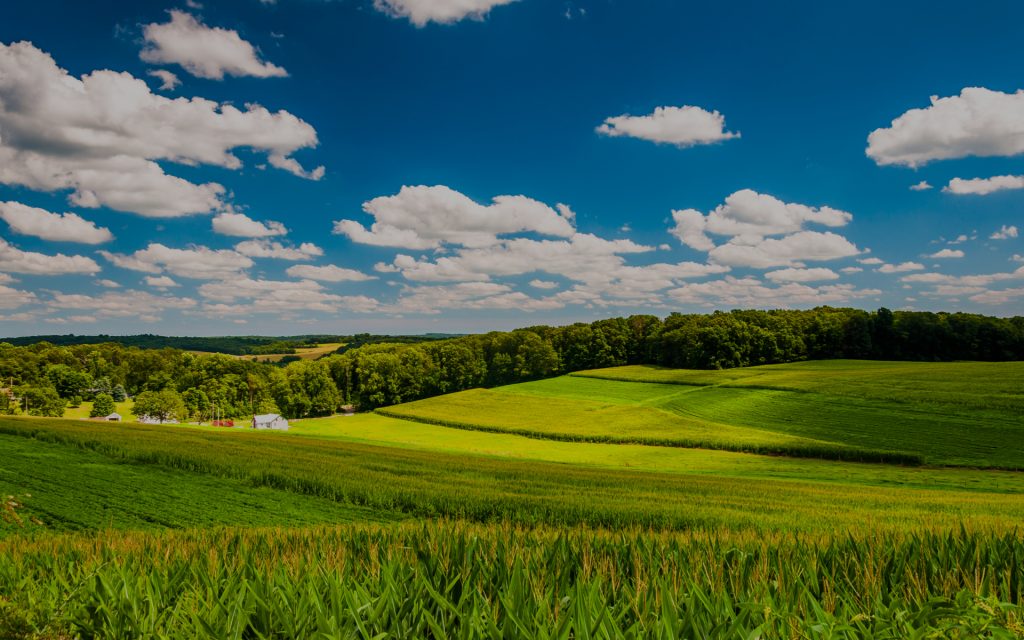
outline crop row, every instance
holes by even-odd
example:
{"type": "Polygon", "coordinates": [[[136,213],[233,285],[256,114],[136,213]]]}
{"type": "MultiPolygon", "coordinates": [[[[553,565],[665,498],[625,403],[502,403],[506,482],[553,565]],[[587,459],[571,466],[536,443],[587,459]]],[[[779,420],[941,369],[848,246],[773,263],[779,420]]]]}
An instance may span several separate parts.
{"type": "Polygon", "coordinates": [[[666,534],[635,530],[613,533],[576,528],[569,530],[525,529],[504,525],[483,526],[444,521],[411,525],[290,530],[225,530],[116,536],[43,538],[35,541],[12,539],[0,544],[0,636],[7,638],[49,637],[206,639],[247,638],[707,638],[1015,638],[1023,632],[1024,543],[1018,533],[893,534],[867,538],[736,534],[666,534]]]}
{"type": "MultiPolygon", "coordinates": [[[[687,434],[688,424],[668,413],[646,408],[633,410],[636,414],[643,412],[655,415],[657,421],[647,433],[658,431],[676,425],[676,432],[659,435],[644,435],[645,429],[635,429],[633,433],[623,433],[622,425],[612,420],[618,416],[585,413],[585,407],[578,407],[568,418],[573,419],[585,418],[593,421],[594,425],[583,430],[569,428],[553,410],[537,414],[522,420],[515,420],[513,424],[545,423],[542,427],[532,428],[507,425],[509,414],[498,416],[493,412],[483,411],[498,394],[480,391],[491,395],[483,400],[473,422],[455,417],[468,415],[464,407],[449,407],[459,394],[377,409],[377,413],[383,416],[463,430],[511,434],[537,439],[560,441],[614,444],[635,444],[666,447],[693,448],[828,460],[919,466],[925,463],[924,457],[916,453],[851,446],[785,434],[776,434],[722,425],[717,434],[705,424],[700,431],[704,436],[687,434]],[[734,431],[738,437],[730,437],[734,431]]],[[[551,404],[551,400],[537,400],[532,403],[528,399],[516,398],[514,402],[520,405],[536,404],[538,409],[551,404]]],[[[526,407],[519,406],[523,415],[530,413],[526,407]]]]}
{"type": "Polygon", "coordinates": [[[0,432],[95,451],[113,460],[134,465],[150,465],[235,479],[253,487],[264,487],[413,516],[462,518],[480,522],[502,521],[610,527],[638,526],[675,529],[718,527],[811,531],[896,529],[917,526],[946,527],[964,522],[1006,530],[1024,519],[1024,495],[1016,493],[905,488],[782,480],[645,472],[446,453],[294,437],[286,434],[226,433],[189,428],[10,418],[0,420],[0,432]]]}

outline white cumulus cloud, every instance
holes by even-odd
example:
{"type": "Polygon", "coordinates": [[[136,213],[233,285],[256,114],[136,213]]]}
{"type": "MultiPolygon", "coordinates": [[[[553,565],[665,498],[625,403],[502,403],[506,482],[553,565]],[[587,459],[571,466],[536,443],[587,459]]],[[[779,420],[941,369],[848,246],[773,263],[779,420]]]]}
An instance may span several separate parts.
{"type": "Polygon", "coordinates": [[[323,250],[319,247],[312,243],[303,243],[296,247],[283,245],[282,243],[265,240],[248,240],[235,245],[235,251],[242,255],[257,258],[268,258],[295,261],[304,260],[323,255],[323,250]]]}
{"type": "Polygon", "coordinates": [[[928,257],[936,259],[963,258],[965,255],[964,251],[951,249],[946,248],[931,254],[928,257]]]}
{"type": "Polygon", "coordinates": [[[257,49],[249,42],[241,38],[237,31],[216,27],[208,27],[190,14],[179,10],[170,10],[170,22],[148,24],[143,28],[144,47],[140,54],[141,60],[154,64],[177,64],[193,75],[201,78],[219,80],[226,76],[283,77],[288,75],[285,69],[261,60],[257,49]]]}
{"type": "Polygon", "coordinates": [[[775,282],[808,282],[834,280],[840,276],[830,269],[826,268],[786,268],[765,273],[766,278],[775,282]]]}
{"type": "Polygon", "coordinates": [[[522,195],[506,195],[494,197],[490,205],[481,205],[458,191],[440,186],[403,186],[397,195],[379,197],[364,203],[363,209],[376,220],[369,229],[354,220],[340,220],[335,223],[334,232],[347,236],[356,243],[412,249],[438,248],[443,244],[454,244],[472,247],[481,247],[496,244],[499,235],[521,232],[533,232],[547,236],[568,237],[574,234],[572,211],[563,205],[555,208],[522,195]]]}
{"type": "Polygon", "coordinates": [[[146,276],[144,279],[145,284],[156,288],[163,289],[180,286],[173,279],[167,276],[146,276]]]}
{"type": "Polygon", "coordinates": [[[180,86],[181,82],[177,75],[165,69],[155,69],[147,72],[147,75],[159,79],[161,82],[159,89],[165,91],[171,91],[180,86]]]}
{"type": "Polygon", "coordinates": [[[219,214],[212,219],[212,227],[215,232],[223,235],[239,237],[258,238],[286,235],[289,231],[282,223],[273,221],[259,222],[244,214],[231,211],[226,211],[219,214]]]}
{"type": "Polygon", "coordinates": [[[916,262],[909,261],[896,264],[883,264],[876,270],[882,273],[900,273],[904,272],[922,270],[925,268],[923,264],[916,262]]]}
{"type": "Polygon", "coordinates": [[[250,258],[235,251],[227,250],[215,250],[201,246],[195,246],[185,249],[179,249],[168,247],[160,243],[151,243],[145,248],[130,254],[118,254],[102,250],[99,254],[116,266],[125,269],[153,274],[160,274],[164,272],[191,279],[221,279],[235,277],[254,264],[250,258]]]}
{"type": "Polygon", "coordinates": [[[374,6],[377,10],[397,18],[407,18],[410,22],[418,27],[422,27],[431,22],[443,24],[451,24],[467,18],[476,19],[482,19],[495,7],[513,3],[518,0],[374,0],[374,6]]]}
{"type": "Polygon", "coordinates": [[[1018,228],[1014,225],[1002,225],[1000,229],[989,236],[990,239],[999,240],[1004,240],[1018,237],[1018,228]]]}
{"type": "Polygon", "coordinates": [[[649,115],[635,116],[626,114],[608,118],[596,129],[599,134],[614,137],[630,137],[684,147],[707,144],[740,137],[740,133],[725,131],[725,117],[717,111],[708,111],[699,107],[686,105],[681,107],[668,106],[658,107],[649,115]]]}
{"type": "Polygon", "coordinates": [[[53,255],[34,252],[22,251],[0,237],[0,272],[40,275],[83,274],[95,274],[101,270],[98,264],[93,260],[85,256],[58,254],[53,255]]]}
{"type": "Polygon", "coordinates": [[[853,218],[851,213],[830,207],[813,207],[796,203],[786,203],[770,195],[762,194],[749,189],[743,189],[728,196],[724,203],[706,214],[694,209],[672,211],[674,225],[669,231],[690,248],[707,252],[711,261],[718,264],[762,268],[781,266],[801,266],[804,261],[827,260],[860,254],[859,248],[837,233],[806,230],[805,225],[812,224],[830,227],[846,226],[853,218]],[[710,235],[729,236],[727,243],[716,246],[710,235]]]}
{"type": "Polygon", "coordinates": [[[932,96],[930,107],[909,110],[894,120],[889,127],[875,130],[868,137],[867,155],[880,165],[900,165],[918,167],[932,161],[968,157],[1013,156],[1024,152],[1024,91],[1005,93],[981,87],[966,87],[958,96],[944,97],[932,96]]]}
{"type": "Polygon", "coordinates": [[[968,179],[954,178],[950,180],[947,186],[943,188],[943,192],[959,195],[987,195],[998,191],[1020,189],[1024,189],[1024,176],[1003,175],[987,178],[968,179]]]}
{"type": "Polygon", "coordinates": [[[313,265],[294,265],[286,270],[287,274],[292,277],[324,282],[364,281],[376,278],[354,269],[343,268],[336,265],[317,266],[313,265]]]}
{"type": "Polygon", "coordinates": [[[40,208],[32,207],[16,202],[0,202],[0,218],[6,222],[14,233],[42,238],[46,240],[93,244],[100,244],[112,240],[113,236],[108,229],[99,227],[74,213],[69,212],[61,214],[53,213],[40,208]]]}
{"type": "Polygon", "coordinates": [[[272,112],[254,103],[243,108],[199,98],[168,98],[153,93],[144,81],[126,73],[101,69],[77,78],[59,67],[51,56],[26,41],[0,47],[0,184],[22,186],[41,191],[70,191],[69,201],[78,206],[92,208],[103,206],[150,217],[174,217],[208,212],[221,207],[225,189],[217,183],[196,184],[166,173],[158,161],[239,169],[243,163],[232,150],[245,147],[267,155],[269,165],[315,180],[324,175],[322,166],[307,172],[291,156],[295,151],[318,145],[315,129],[287,111],[272,112]]]}

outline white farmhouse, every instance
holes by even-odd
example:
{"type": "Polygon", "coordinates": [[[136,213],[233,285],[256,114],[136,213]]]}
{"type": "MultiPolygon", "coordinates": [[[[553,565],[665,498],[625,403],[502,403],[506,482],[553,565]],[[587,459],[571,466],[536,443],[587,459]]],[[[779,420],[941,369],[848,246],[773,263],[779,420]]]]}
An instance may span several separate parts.
{"type": "Polygon", "coordinates": [[[252,429],[289,430],[289,424],[287,420],[278,414],[263,414],[254,416],[252,422],[252,429]]]}

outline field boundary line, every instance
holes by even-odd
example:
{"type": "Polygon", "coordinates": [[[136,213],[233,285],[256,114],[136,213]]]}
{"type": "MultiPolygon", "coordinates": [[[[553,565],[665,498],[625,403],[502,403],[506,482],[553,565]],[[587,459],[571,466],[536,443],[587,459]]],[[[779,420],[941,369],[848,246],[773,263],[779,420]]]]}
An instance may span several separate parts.
{"type": "Polygon", "coordinates": [[[901,452],[855,448],[842,448],[834,446],[820,448],[733,444],[692,439],[668,439],[598,435],[591,436],[542,432],[526,429],[496,427],[409,415],[386,408],[377,408],[374,413],[387,417],[413,422],[469,431],[516,435],[539,440],[617,445],[626,444],[659,447],[701,449],[760,455],[871,463],[891,464],[903,466],[922,466],[926,463],[922,455],[901,452]]]}

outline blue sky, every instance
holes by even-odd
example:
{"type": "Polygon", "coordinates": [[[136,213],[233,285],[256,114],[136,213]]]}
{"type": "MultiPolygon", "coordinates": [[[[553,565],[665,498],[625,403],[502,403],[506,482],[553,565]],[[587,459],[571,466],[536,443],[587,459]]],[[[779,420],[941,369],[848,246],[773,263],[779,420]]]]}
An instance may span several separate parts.
{"type": "Polygon", "coordinates": [[[790,3],[782,10],[757,3],[579,0],[209,0],[202,2],[34,2],[8,2],[0,32],[0,333],[292,334],[322,332],[466,332],[630,314],[832,305],[1020,314],[1024,303],[1024,92],[1024,6],[1014,2],[944,3],[790,3]]]}

